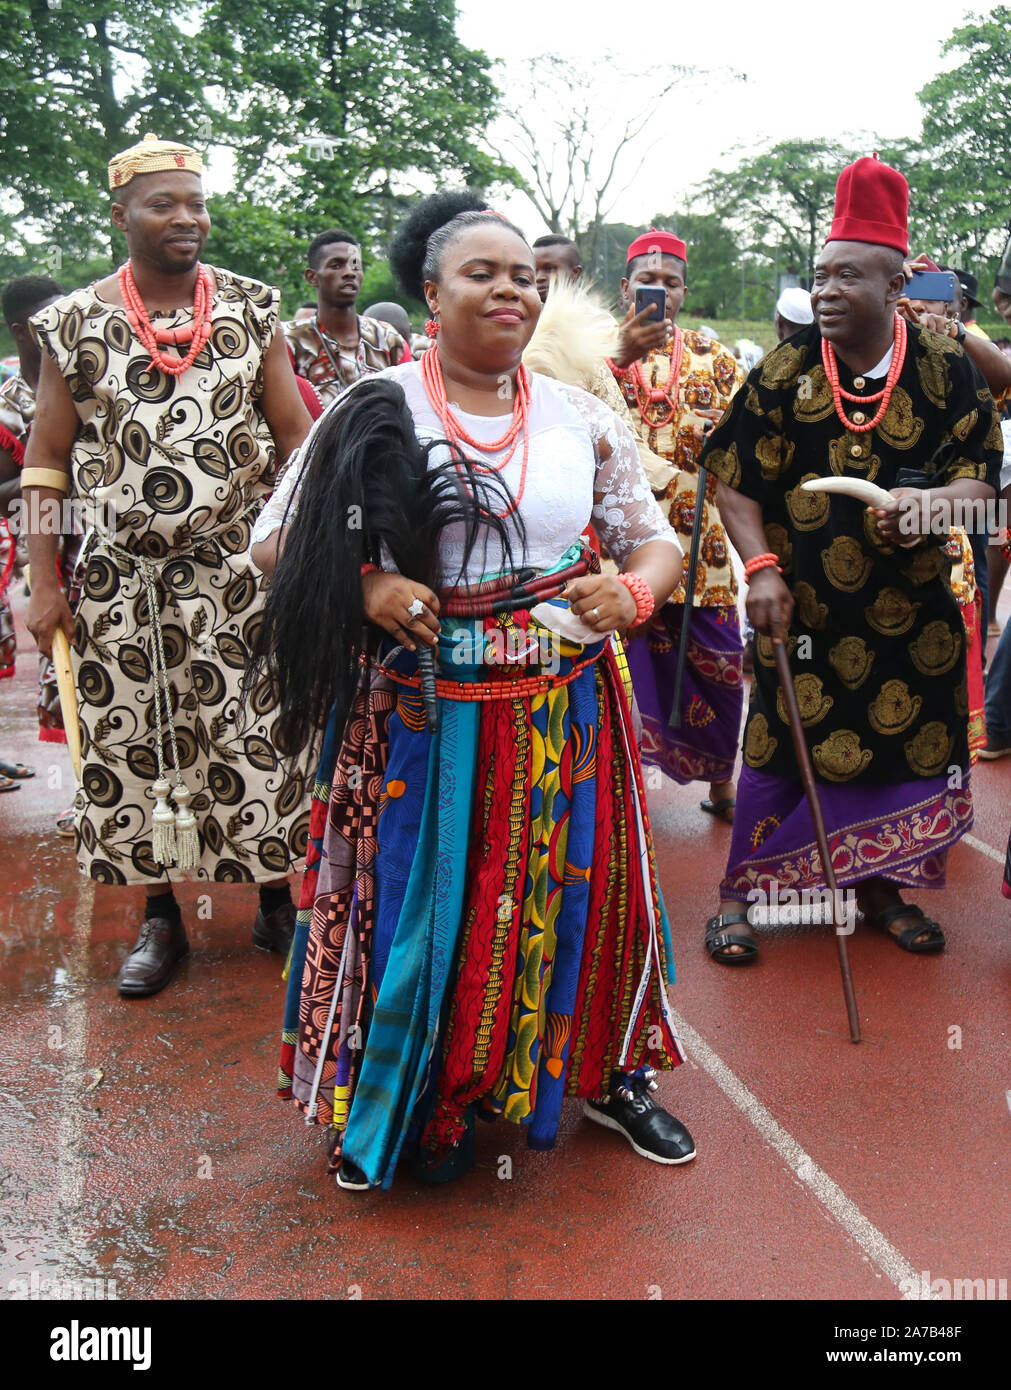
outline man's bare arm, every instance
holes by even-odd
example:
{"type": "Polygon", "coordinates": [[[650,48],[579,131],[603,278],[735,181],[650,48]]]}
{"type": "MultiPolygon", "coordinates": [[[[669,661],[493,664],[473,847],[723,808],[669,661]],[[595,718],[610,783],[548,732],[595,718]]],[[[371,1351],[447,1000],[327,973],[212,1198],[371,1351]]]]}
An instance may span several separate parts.
{"type": "Polygon", "coordinates": [[[287,347],[280,331],[276,332],[264,358],[262,404],[263,413],[274,440],[279,466],[283,465],[294,450],[300,446],[311,428],[312,420],[299,392],[287,347]]]}
{"type": "MultiPolygon", "coordinates": [[[[60,590],[57,575],[57,554],[61,527],[44,523],[57,514],[70,487],[63,490],[46,487],[23,486],[27,518],[25,528],[31,572],[31,597],[26,623],[43,655],[51,655],[53,633],[61,626],[70,640],[73,636],[74,622],[66,598],[60,590]],[[32,506],[32,495],[38,499],[38,506],[32,506]]],[[[25,469],[36,468],[51,469],[70,477],[71,451],[80,423],[68,386],[52,358],[43,351],[35,417],[26,452],[25,469]]]]}
{"type": "MultiPolygon", "coordinates": [[[[793,596],[775,566],[770,566],[755,573],[748,587],[746,613],[756,630],[780,642],[785,637],[794,605],[793,596]]],[[[717,507],[726,530],[734,547],[745,561],[768,552],[769,547],[764,529],[760,504],[720,482],[717,491],[717,507]]]]}

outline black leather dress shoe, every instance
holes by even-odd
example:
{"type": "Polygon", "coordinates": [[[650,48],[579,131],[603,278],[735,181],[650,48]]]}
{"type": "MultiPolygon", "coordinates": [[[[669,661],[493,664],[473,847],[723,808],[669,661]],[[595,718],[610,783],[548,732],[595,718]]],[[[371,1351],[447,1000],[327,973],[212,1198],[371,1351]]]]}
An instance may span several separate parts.
{"type": "Polygon", "coordinates": [[[127,997],[140,997],[155,994],[165,987],[172,977],[180,960],[189,955],[189,944],[181,919],[171,920],[161,916],[143,921],[136,945],[124,961],[118,974],[118,989],[120,994],[127,997]]]}
{"type": "Polygon", "coordinates": [[[654,1100],[651,1091],[655,1086],[650,1076],[629,1076],[605,1101],[584,1101],[584,1113],[589,1120],[623,1134],[637,1153],[653,1162],[670,1165],[687,1163],[696,1157],[695,1144],[688,1130],[654,1100]]]}
{"type": "Polygon", "coordinates": [[[257,947],[287,955],[293,938],[297,908],[290,900],[268,914],[259,909],[252,930],[252,942],[257,947]]]}

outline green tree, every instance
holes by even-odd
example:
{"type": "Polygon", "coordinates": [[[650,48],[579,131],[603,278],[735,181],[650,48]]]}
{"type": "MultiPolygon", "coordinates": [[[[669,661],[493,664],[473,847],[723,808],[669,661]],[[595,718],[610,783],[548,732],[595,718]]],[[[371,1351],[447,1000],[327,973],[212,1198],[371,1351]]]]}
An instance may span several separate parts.
{"type": "Polygon", "coordinates": [[[672,231],[686,242],[688,253],[688,287],[684,312],[710,318],[727,316],[740,310],[740,259],[737,238],[718,214],[683,212],[665,217],[658,214],[651,224],[672,231]]]}
{"type": "Polygon", "coordinates": [[[0,146],[4,150],[6,197],[0,205],[0,251],[15,256],[41,240],[52,245],[50,260],[68,261],[87,256],[109,240],[108,199],[105,171],[109,157],[148,131],[205,146],[213,133],[212,112],[203,90],[216,80],[216,55],[201,33],[191,33],[193,5],[185,0],[100,0],[88,4],[73,0],[0,0],[0,66],[5,74],[0,106],[0,146]]]}
{"type": "Polygon", "coordinates": [[[487,55],[462,45],[455,34],[455,0],[350,0],[314,5],[301,0],[215,0],[207,9],[205,27],[228,52],[226,91],[238,114],[228,141],[234,147],[238,180],[243,189],[286,210],[292,221],[342,225],[377,244],[387,244],[405,196],[439,183],[456,182],[484,188],[498,181],[516,182],[518,176],[481,143],[499,100],[487,55]]]}
{"type": "Polygon", "coordinates": [[[778,259],[781,269],[792,268],[810,283],[816,258],[830,226],[838,173],[857,156],[836,142],[821,139],[782,141],[767,152],[744,159],[733,171],[714,170],[701,187],[701,193],[717,214],[733,222],[740,231],[742,243],[754,249],[765,247],[778,259]]]}
{"type": "Polygon", "coordinates": [[[203,257],[206,261],[279,287],[282,293],[282,314],[290,318],[301,303],[316,296],[304,279],[306,238],[300,228],[292,228],[284,214],[267,205],[232,195],[213,195],[207,199],[211,228],[203,257]]]}
{"type": "Polygon", "coordinates": [[[602,299],[617,306],[621,278],[625,271],[627,247],[643,228],[629,224],[606,222],[599,225],[597,229],[595,258],[591,260],[586,247],[580,243],[585,268],[584,272],[602,299]]]}
{"type": "Polygon", "coordinates": [[[959,65],[932,78],[918,94],[924,112],[920,156],[911,160],[907,173],[926,227],[933,232],[934,244],[954,257],[961,251],[978,260],[986,251],[999,255],[1000,244],[1011,227],[1011,88],[1011,7],[999,6],[984,17],[975,16],[954,31],[942,47],[941,56],[960,55],[959,65]]]}

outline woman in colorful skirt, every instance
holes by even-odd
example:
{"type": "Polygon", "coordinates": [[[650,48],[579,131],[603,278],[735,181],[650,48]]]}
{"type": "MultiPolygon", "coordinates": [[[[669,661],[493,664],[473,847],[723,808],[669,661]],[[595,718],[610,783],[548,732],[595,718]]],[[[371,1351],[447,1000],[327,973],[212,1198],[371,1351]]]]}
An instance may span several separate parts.
{"type": "Polygon", "coordinates": [[[554,1147],[563,1096],[581,1096],[587,1118],[622,1134],[648,1160],[679,1165],[696,1155],[691,1135],[655,1101],[652,1069],[673,1069],[682,1059],[665,990],[672,973],[670,934],[659,890],[617,633],[642,620],[678,583],[682,552],[648,488],[630,432],[591,395],[527,371],[520,361],[539,314],[532,251],[518,230],[467,192],[438,195],[417,207],[394,246],[394,266],[406,292],[427,298],[435,344],[422,358],[355,384],[318,422],[254,529],[253,559],[275,575],[259,648],[279,679],[282,713],[275,736],[286,751],[298,752],[326,725],[290,976],[280,1092],[335,1134],[330,1161],[343,1188],[389,1187],[400,1156],[412,1156],[417,1180],[432,1185],[457,1177],[473,1164],[475,1115],[525,1124],[531,1148],[554,1147]],[[591,519],[623,573],[604,577],[578,540],[591,519]]]}

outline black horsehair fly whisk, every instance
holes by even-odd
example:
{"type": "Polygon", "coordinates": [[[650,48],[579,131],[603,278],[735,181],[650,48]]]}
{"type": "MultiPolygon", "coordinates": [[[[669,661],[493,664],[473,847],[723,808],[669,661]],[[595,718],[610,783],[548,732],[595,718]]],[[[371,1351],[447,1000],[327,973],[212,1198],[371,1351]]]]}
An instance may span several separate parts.
{"type": "MultiPolygon", "coordinates": [[[[444,440],[420,443],[401,387],[394,381],[373,376],[356,383],[320,421],[307,441],[295,508],[289,503],[287,536],[271,586],[243,689],[247,698],[266,671],[277,681],[280,709],[274,732],[279,750],[288,757],[300,757],[332,714],[342,734],[362,676],[362,658],[374,655],[380,635],[365,620],[360,567],[389,557],[399,574],[433,590],[439,585],[439,538],[448,525],[462,526],[465,537],[458,584],[473,553],[482,545],[498,545],[504,569],[517,569],[524,559],[525,533],[518,515],[503,518],[513,499],[504,483],[444,440]],[[449,448],[450,458],[435,465],[431,455],[449,448]]],[[[434,650],[419,640],[417,652],[423,699],[430,721],[438,722],[434,650]]]]}

